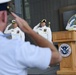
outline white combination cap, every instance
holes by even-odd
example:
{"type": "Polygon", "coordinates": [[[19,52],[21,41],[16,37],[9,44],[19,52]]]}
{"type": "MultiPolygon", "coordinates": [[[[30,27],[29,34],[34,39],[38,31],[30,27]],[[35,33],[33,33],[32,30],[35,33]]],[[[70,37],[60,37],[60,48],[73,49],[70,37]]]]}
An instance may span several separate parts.
{"type": "Polygon", "coordinates": [[[10,1],[12,0],[0,0],[0,4],[9,2],[10,1]]]}
{"type": "Polygon", "coordinates": [[[8,3],[12,0],[0,0],[0,11],[6,10],[10,9],[7,7],[9,6],[8,3]]]}

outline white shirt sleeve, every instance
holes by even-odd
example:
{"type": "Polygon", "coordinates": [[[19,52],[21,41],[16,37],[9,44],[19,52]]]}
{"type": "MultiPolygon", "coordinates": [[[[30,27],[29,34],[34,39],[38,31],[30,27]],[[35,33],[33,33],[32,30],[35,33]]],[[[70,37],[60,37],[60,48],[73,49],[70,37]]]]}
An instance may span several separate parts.
{"type": "Polygon", "coordinates": [[[37,31],[38,27],[39,29],[40,24],[39,22],[33,29],[36,33],[37,31]]]}
{"type": "Polygon", "coordinates": [[[9,29],[9,27],[13,24],[9,24],[6,28],[5,30],[4,33],[11,33],[12,29],[9,29]],[[9,29],[9,30],[8,29],[9,29]]]}
{"type": "Polygon", "coordinates": [[[36,68],[44,69],[48,68],[49,65],[51,60],[52,53],[50,49],[48,48],[43,48],[36,46],[32,45],[28,42],[26,43],[25,43],[19,46],[19,47],[16,52],[16,57],[18,64],[19,67],[22,68],[31,67],[29,68],[38,67],[36,68]]]}

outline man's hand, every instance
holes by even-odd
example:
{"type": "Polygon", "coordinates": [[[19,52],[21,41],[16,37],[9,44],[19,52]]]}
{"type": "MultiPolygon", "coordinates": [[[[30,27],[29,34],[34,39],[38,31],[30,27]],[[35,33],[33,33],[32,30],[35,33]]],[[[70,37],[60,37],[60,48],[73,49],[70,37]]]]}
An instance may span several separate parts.
{"type": "Polygon", "coordinates": [[[18,25],[21,29],[23,31],[27,33],[31,33],[30,32],[32,29],[31,28],[25,20],[19,17],[15,14],[12,12],[12,15],[15,19],[18,24],[18,25]]]}

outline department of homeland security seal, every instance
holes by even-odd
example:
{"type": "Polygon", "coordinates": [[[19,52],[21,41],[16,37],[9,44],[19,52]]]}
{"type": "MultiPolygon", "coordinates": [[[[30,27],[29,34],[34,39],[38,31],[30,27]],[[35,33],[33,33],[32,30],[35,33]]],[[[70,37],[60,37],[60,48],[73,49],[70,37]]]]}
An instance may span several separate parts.
{"type": "Polygon", "coordinates": [[[67,44],[61,44],[59,48],[59,52],[62,56],[63,57],[68,57],[71,53],[71,47],[67,44]]]}

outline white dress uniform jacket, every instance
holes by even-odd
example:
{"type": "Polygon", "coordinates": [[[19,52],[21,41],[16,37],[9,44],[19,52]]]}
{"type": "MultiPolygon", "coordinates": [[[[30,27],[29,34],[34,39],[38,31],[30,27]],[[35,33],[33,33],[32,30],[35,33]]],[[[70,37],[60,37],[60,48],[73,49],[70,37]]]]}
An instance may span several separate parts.
{"type": "Polygon", "coordinates": [[[9,27],[13,24],[10,24],[10,26],[9,24],[4,32],[6,34],[11,34],[13,40],[14,39],[20,39],[21,38],[24,42],[25,40],[25,35],[23,31],[21,31],[19,27],[17,27],[13,29],[9,29],[9,27]]]}
{"type": "Polygon", "coordinates": [[[27,75],[27,70],[28,68],[32,68],[36,67],[42,69],[46,69],[48,66],[51,60],[50,61],[52,53],[49,48],[43,48],[33,45],[28,42],[25,42],[20,39],[7,39],[1,31],[0,33],[0,75],[27,75]]]}
{"type": "Polygon", "coordinates": [[[41,27],[39,27],[40,25],[40,23],[34,27],[33,30],[45,38],[49,41],[52,42],[52,33],[50,28],[45,26],[41,27]]]}

